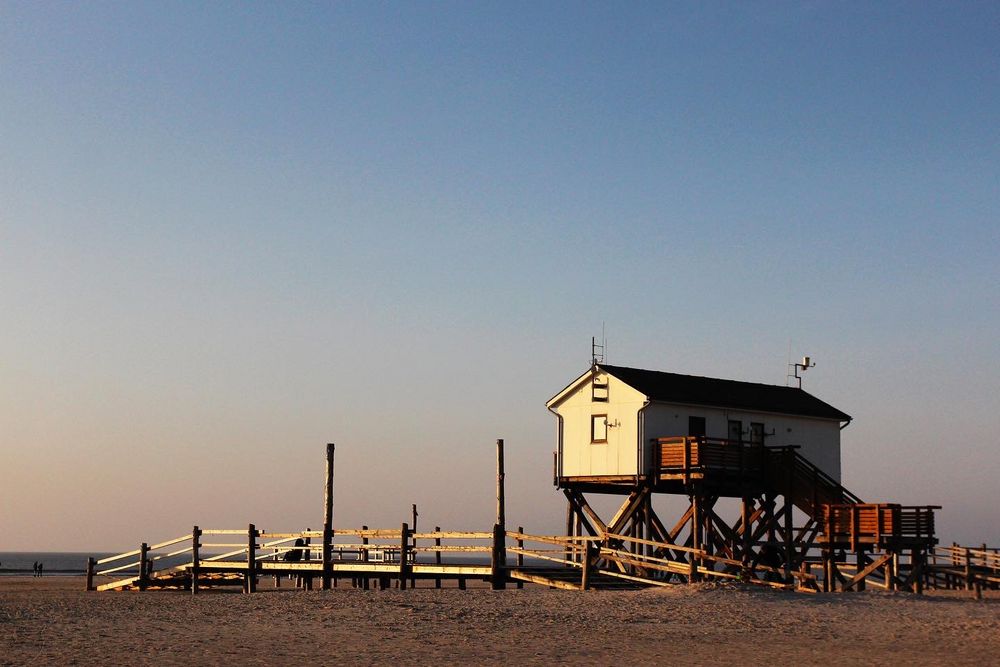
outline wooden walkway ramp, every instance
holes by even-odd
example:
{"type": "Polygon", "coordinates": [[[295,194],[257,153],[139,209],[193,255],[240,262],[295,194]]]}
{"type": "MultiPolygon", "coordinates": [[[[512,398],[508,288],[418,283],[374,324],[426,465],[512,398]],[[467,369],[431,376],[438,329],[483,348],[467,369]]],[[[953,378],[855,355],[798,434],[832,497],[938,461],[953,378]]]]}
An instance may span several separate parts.
{"type": "Polygon", "coordinates": [[[464,589],[467,581],[489,582],[494,589],[527,583],[555,588],[577,590],[626,590],[699,580],[740,580],[764,586],[816,591],[815,575],[797,572],[795,585],[779,582],[780,570],[758,565],[753,576],[743,577],[740,562],[677,544],[647,540],[627,535],[608,534],[600,538],[534,535],[518,531],[470,532],[440,531],[416,533],[403,524],[401,529],[334,530],[335,541],[330,546],[328,563],[323,561],[322,531],[271,533],[250,526],[246,529],[193,529],[190,534],[99,560],[87,560],[87,590],[106,591],[183,589],[195,593],[204,588],[238,586],[248,593],[255,592],[260,577],[274,577],[276,585],[290,576],[306,589],[327,578],[335,587],[342,581],[361,588],[413,587],[419,582],[439,588],[449,580],[464,589]]]}

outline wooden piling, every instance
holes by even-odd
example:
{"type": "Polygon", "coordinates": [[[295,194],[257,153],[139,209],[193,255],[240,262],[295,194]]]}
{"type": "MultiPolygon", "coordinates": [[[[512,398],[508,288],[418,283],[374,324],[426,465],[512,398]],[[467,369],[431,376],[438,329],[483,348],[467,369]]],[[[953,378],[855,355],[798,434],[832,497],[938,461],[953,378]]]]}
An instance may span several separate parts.
{"type": "Polygon", "coordinates": [[[92,557],[88,557],[86,571],[86,591],[95,591],[94,582],[94,576],[96,561],[96,559],[92,557]]]}
{"type": "Polygon", "coordinates": [[[328,591],[331,587],[332,563],[333,514],[334,455],[335,451],[335,443],[328,443],[326,453],[326,472],[324,502],[324,519],[321,554],[322,562],[321,588],[328,591]]]}
{"type": "MultiPolygon", "coordinates": [[[[418,513],[416,504],[412,504],[412,529],[411,534],[413,535],[411,544],[412,546],[412,552],[414,555],[414,562],[416,561],[417,549],[417,539],[415,536],[417,532],[417,521],[418,513]]],[[[410,584],[412,588],[416,588],[416,581],[415,577],[411,576],[410,584]]]]}
{"type": "Polygon", "coordinates": [[[195,525],[192,530],[192,563],[190,571],[191,579],[191,591],[193,595],[197,594],[199,590],[200,562],[200,543],[201,531],[199,526],[195,525]]]}
{"type": "Polygon", "coordinates": [[[254,524],[248,524],[247,539],[247,568],[246,577],[244,583],[244,592],[249,594],[256,592],[256,542],[257,532],[254,524]]]}
{"type": "Polygon", "coordinates": [[[148,544],[144,542],[140,546],[139,577],[138,582],[138,587],[140,591],[146,590],[148,583],[148,574],[149,570],[148,565],[148,544]]]}
{"type": "Polygon", "coordinates": [[[400,590],[405,590],[407,586],[407,579],[409,576],[408,557],[410,533],[407,523],[403,522],[401,529],[400,556],[400,566],[398,580],[398,585],[400,590]]]}
{"type": "Polygon", "coordinates": [[[964,568],[965,584],[966,590],[972,590],[974,581],[973,578],[971,562],[971,554],[969,548],[964,548],[964,568]]]}
{"type": "Polygon", "coordinates": [[[493,526],[491,557],[491,590],[502,590],[506,588],[506,557],[505,540],[506,536],[505,529],[498,523],[493,526]]]}
{"type": "Polygon", "coordinates": [[[497,506],[496,521],[505,531],[505,493],[504,489],[505,483],[504,460],[504,440],[499,438],[496,442],[497,448],[497,506]]]}

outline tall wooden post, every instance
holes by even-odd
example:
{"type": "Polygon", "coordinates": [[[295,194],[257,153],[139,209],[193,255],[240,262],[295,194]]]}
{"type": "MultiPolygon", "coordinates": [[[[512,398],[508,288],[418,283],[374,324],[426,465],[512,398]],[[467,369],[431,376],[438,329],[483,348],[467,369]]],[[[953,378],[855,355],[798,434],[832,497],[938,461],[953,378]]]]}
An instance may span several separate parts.
{"type": "Polygon", "coordinates": [[[148,545],[144,541],[140,546],[139,577],[138,586],[140,591],[146,590],[148,583],[149,565],[148,556],[148,545]]]}
{"type": "Polygon", "coordinates": [[[200,565],[200,539],[202,532],[198,525],[194,525],[192,532],[192,554],[191,577],[191,591],[193,595],[198,593],[199,589],[200,565]]]}
{"type": "MultiPolygon", "coordinates": [[[[414,556],[414,562],[416,562],[417,554],[416,548],[417,546],[417,538],[415,537],[417,530],[417,521],[418,513],[416,504],[412,504],[412,527],[411,531],[412,539],[412,552],[414,556]]],[[[411,587],[416,588],[416,582],[415,577],[411,576],[411,587]]]]}
{"type": "Polygon", "coordinates": [[[493,528],[491,556],[491,590],[502,590],[506,588],[506,560],[505,539],[506,535],[505,530],[498,522],[493,528]]]}
{"type": "Polygon", "coordinates": [[[398,584],[400,590],[405,590],[407,586],[407,579],[409,575],[408,569],[409,535],[408,525],[403,523],[401,529],[400,554],[400,566],[398,584]]]}
{"type": "Polygon", "coordinates": [[[321,553],[322,563],[322,570],[321,587],[323,591],[331,589],[332,564],[333,514],[334,457],[335,451],[335,443],[328,443],[326,449],[326,476],[325,480],[323,541],[321,553]]]}
{"type": "Polygon", "coordinates": [[[247,540],[247,571],[244,586],[244,592],[249,594],[256,592],[256,541],[257,533],[254,523],[248,524],[247,540]]]}
{"type": "Polygon", "coordinates": [[[95,591],[94,582],[94,576],[96,561],[93,557],[89,557],[87,561],[86,578],[86,591],[95,591]]]}
{"type": "Polygon", "coordinates": [[[497,446],[497,502],[496,523],[500,525],[503,530],[505,530],[505,498],[504,485],[505,481],[504,464],[504,440],[499,438],[496,442],[497,446]]]}
{"type": "Polygon", "coordinates": [[[504,446],[504,440],[499,438],[496,442],[497,446],[497,511],[496,520],[493,531],[492,566],[491,587],[494,590],[506,589],[506,548],[505,497],[504,446]]]}

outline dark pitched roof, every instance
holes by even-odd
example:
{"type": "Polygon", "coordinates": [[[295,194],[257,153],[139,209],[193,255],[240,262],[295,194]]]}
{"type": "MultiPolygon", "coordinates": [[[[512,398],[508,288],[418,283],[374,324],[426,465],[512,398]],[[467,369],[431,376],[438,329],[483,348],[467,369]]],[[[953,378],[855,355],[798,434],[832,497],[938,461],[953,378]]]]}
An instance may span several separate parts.
{"type": "Polygon", "coordinates": [[[702,377],[600,364],[600,368],[656,401],[690,404],[770,412],[794,415],[850,421],[851,417],[819,399],[798,388],[702,377]]]}

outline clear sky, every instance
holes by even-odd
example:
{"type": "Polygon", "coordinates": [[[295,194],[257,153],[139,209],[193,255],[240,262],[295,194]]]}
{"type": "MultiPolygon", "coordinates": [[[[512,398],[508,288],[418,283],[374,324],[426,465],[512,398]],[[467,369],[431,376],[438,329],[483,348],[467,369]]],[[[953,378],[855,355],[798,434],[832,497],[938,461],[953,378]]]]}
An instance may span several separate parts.
{"type": "Polygon", "coordinates": [[[804,387],[856,418],[843,435],[844,482],[865,500],[944,505],[938,520],[943,541],[1000,543],[996,488],[1000,475],[1000,5],[991,2],[497,3],[1,2],[0,9],[0,550],[118,549],[185,533],[193,525],[288,530],[321,524],[324,442],[337,442],[336,525],[398,526],[417,502],[422,524],[483,530],[493,522],[494,439],[507,439],[508,521],[536,530],[559,531],[566,509],[550,482],[556,422],[543,403],[588,366],[590,338],[606,323],[610,363],[784,385],[788,355],[815,358],[804,387]]]}

